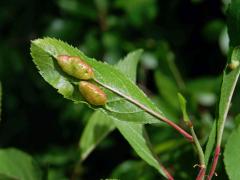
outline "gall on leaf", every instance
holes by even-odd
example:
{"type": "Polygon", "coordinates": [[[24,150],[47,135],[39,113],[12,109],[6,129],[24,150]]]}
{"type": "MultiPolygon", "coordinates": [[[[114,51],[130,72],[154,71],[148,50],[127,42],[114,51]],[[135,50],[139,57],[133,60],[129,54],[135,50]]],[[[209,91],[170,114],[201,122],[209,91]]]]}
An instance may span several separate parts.
{"type": "Polygon", "coordinates": [[[96,106],[105,105],[107,101],[107,97],[105,93],[97,86],[96,85],[86,81],[80,81],[79,84],[79,90],[84,98],[91,104],[96,106]]]}
{"type": "Polygon", "coordinates": [[[76,56],[60,55],[56,58],[59,65],[65,73],[79,79],[86,80],[92,79],[94,76],[93,70],[92,70],[91,66],[90,66],[78,57],[76,56]]]}

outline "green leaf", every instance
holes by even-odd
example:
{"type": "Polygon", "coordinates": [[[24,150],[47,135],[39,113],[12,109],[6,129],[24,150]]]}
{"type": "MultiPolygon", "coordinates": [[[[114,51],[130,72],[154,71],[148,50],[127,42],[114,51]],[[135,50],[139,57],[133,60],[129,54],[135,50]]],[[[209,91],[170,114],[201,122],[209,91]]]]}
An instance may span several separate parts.
{"type": "Polygon", "coordinates": [[[143,52],[144,51],[140,49],[135,51],[134,51],[128,54],[124,59],[119,61],[117,65],[115,67],[119,70],[131,80],[135,83],[136,82],[137,72],[137,65],[143,52]]]}
{"type": "Polygon", "coordinates": [[[216,126],[216,120],[213,124],[211,131],[209,135],[208,140],[205,151],[205,162],[206,166],[208,165],[210,156],[211,156],[212,151],[216,142],[216,131],[217,133],[216,126]]]}
{"type": "MultiPolygon", "coordinates": [[[[86,126],[80,139],[80,144],[81,159],[82,161],[87,158],[87,157],[93,150],[109,133],[115,129],[115,126],[113,122],[104,112],[100,111],[97,111],[93,113],[93,114],[90,118],[86,126]]],[[[141,50],[137,50],[130,53],[114,67],[118,69],[134,82],[136,82],[136,79],[137,65],[139,61],[141,55],[143,51],[141,50]]]]}
{"type": "MultiPolygon", "coordinates": [[[[234,69],[230,69],[227,65],[223,73],[223,78],[221,87],[221,91],[218,109],[217,121],[215,121],[212,129],[210,134],[206,149],[205,156],[206,165],[207,165],[214,145],[217,140],[217,144],[220,145],[221,143],[225,122],[230,105],[231,100],[239,75],[240,71],[240,67],[239,66],[234,69]]],[[[231,3],[228,8],[227,15],[228,33],[230,40],[230,45],[232,49],[234,47],[231,58],[229,58],[228,62],[230,63],[238,61],[239,63],[240,59],[240,51],[239,47],[235,47],[239,45],[240,43],[239,32],[240,34],[240,24],[239,26],[240,18],[240,13],[239,8],[240,4],[240,0],[232,0],[231,3]]]]}
{"type": "Polygon", "coordinates": [[[114,122],[118,129],[131,146],[141,158],[145,161],[150,165],[157,169],[164,177],[166,177],[166,173],[165,175],[163,168],[160,163],[158,158],[154,152],[153,153],[151,142],[150,144],[149,138],[145,129],[143,125],[130,122],[118,121],[120,120],[115,119],[114,122]]]}
{"type": "Polygon", "coordinates": [[[15,177],[11,177],[6,175],[0,174],[0,179],[3,180],[16,180],[16,178],[15,177]]]}
{"type": "Polygon", "coordinates": [[[177,94],[179,90],[175,82],[170,78],[166,76],[166,75],[159,71],[156,71],[154,75],[155,75],[155,81],[159,92],[164,100],[169,104],[172,109],[173,107],[176,111],[180,111],[179,106],[177,94]]]}
{"type": "Polygon", "coordinates": [[[95,8],[93,8],[86,3],[84,3],[79,1],[75,1],[71,0],[72,1],[66,0],[60,0],[56,2],[58,4],[59,8],[60,9],[67,13],[72,15],[75,16],[83,18],[83,17],[88,20],[96,20],[97,16],[97,12],[95,8]]]}
{"type": "MultiPolygon", "coordinates": [[[[130,122],[125,122],[114,119],[113,119],[116,126],[120,132],[139,156],[151,166],[155,168],[166,178],[166,174],[165,174],[157,156],[153,151],[153,149],[147,133],[143,125],[139,124],[135,124],[130,122]]],[[[139,50],[129,54],[123,61],[121,61],[117,64],[117,68],[122,72],[128,76],[135,82],[136,80],[137,65],[139,58],[143,51],[139,50]],[[129,60],[126,59],[128,58],[129,60]]]]}
{"type": "Polygon", "coordinates": [[[189,117],[187,113],[186,106],[186,99],[180,94],[182,93],[178,93],[178,97],[180,106],[182,111],[184,121],[186,122],[184,123],[188,123],[190,121],[189,117]]]}
{"type": "MultiPolygon", "coordinates": [[[[31,50],[33,59],[44,79],[54,87],[66,98],[78,103],[84,102],[77,89],[73,84],[75,81],[59,70],[53,58],[63,54],[66,55],[78,56],[83,59],[93,68],[96,79],[104,84],[114,88],[117,91],[119,91],[125,95],[130,97],[152,110],[161,113],[155,106],[135,84],[127,77],[119,71],[107,64],[102,63],[87,57],[77,49],[74,48],[61,41],[56,40],[54,39],[46,38],[44,39],[39,39],[32,42],[31,50]]],[[[145,123],[159,122],[157,120],[133,104],[113,93],[107,91],[108,101],[104,111],[118,122],[116,125],[124,136],[130,143],[139,155],[142,158],[154,167],[158,169],[160,173],[164,174],[162,168],[150,148],[149,141],[145,138],[147,137],[146,133],[142,134],[144,128],[141,124],[128,123],[123,121],[131,121],[145,123]],[[137,136],[133,138],[131,131],[137,136]]]]}
{"type": "MultiPolygon", "coordinates": [[[[218,109],[217,119],[214,123],[210,134],[205,153],[205,159],[206,165],[207,165],[214,146],[216,143],[219,147],[221,145],[222,137],[225,123],[228,111],[229,111],[231,101],[234,90],[239,76],[240,71],[240,67],[236,67],[238,68],[232,70],[227,66],[224,71],[223,74],[223,78],[221,87],[221,91],[218,109]]],[[[240,58],[240,52],[239,54],[240,49],[239,47],[235,47],[233,51],[231,59],[238,60],[239,62],[240,58]]]]}
{"type": "Polygon", "coordinates": [[[240,176],[240,168],[239,164],[240,160],[240,156],[239,151],[240,147],[240,143],[239,139],[240,135],[240,125],[237,129],[232,132],[228,139],[225,147],[224,156],[224,160],[226,171],[228,175],[230,180],[238,180],[240,176]]]}
{"type": "Polygon", "coordinates": [[[113,130],[115,129],[115,126],[110,118],[106,114],[101,111],[97,110],[99,111],[94,112],[92,116],[90,117],[89,121],[86,126],[80,139],[80,156],[82,161],[86,158],[99,143],[113,130]]]}
{"type": "Polygon", "coordinates": [[[25,153],[19,150],[11,148],[7,149],[1,149],[0,152],[0,177],[6,176],[10,179],[29,180],[41,180],[42,178],[41,170],[40,169],[32,158],[32,157],[25,153]]]}
{"type": "Polygon", "coordinates": [[[31,47],[31,52],[33,60],[36,65],[44,79],[55,88],[66,98],[71,100],[77,103],[87,103],[81,96],[77,87],[75,84],[78,83],[77,80],[70,77],[63,73],[59,68],[54,59],[59,55],[65,55],[78,56],[91,66],[93,68],[95,75],[95,79],[100,83],[106,86],[111,87],[114,91],[119,92],[125,96],[125,98],[121,97],[115,93],[106,90],[108,101],[104,108],[105,112],[115,118],[126,121],[132,121],[142,123],[159,123],[159,120],[158,120],[135,105],[127,100],[126,101],[126,97],[133,99],[144,106],[151,110],[162,114],[160,110],[154,105],[138,87],[122,73],[111,66],[107,64],[91,59],[87,57],[81,52],[77,49],[61,41],[55,39],[47,38],[42,39],[38,39],[33,41],[31,47]]]}
{"type": "MultiPolygon", "coordinates": [[[[227,66],[225,70],[224,70],[222,83],[221,90],[219,105],[218,115],[217,122],[217,130],[218,142],[216,143],[220,144],[224,126],[228,111],[229,111],[231,101],[234,90],[239,76],[240,70],[240,66],[239,66],[235,69],[232,70],[227,66]]],[[[240,49],[239,47],[235,47],[232,53],[231,62],[234,58],[234,61],[240,61],[240,49]]]]}
{"type": "Polygon", "coordinates": [[[117,0],[115,1],[114,1],[117,8],[119,8],[125,11],[125,12],[128,17],[128,21],[132,23],[134,25],[140,27],[146,23],[155,18],[157,14],[157,1],[155,0],[133,0],[129,1],[121,0],[117,0]]]}
{"type": "Polygon", "coordinates": [[[118,179],[131,180],[135,179],[140,180],[156,179],[156,174],[148,167],[147,167],[145,163],[141,161],[131,160],[127,160],[117,166],[113,171],[111,175],[110,174],[111,179],[118,179]]]}
{"type": "Polygon", "coordinates": [[[240,112],[236,117],[235,115],[234,121],[236,125],[236,126],[240,125],[240,112]]]}
{"type": "Polygon", "coordinates": [[[187,83],[187,89],[189,93],[193,96],[193,98],[197,100],[197,102],[204,106],[213,106],[216,102],[218,97],[217,94],[219,91],[221,83],[222,77],[221,78],[217,77],[203,77],[201,78],[195,79],[187,83]]]}

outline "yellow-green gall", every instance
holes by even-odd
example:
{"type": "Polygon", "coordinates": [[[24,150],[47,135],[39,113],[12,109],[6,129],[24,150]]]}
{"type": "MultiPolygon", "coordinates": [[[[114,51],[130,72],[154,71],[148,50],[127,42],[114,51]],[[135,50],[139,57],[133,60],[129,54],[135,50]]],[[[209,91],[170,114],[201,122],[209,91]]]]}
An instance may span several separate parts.
{"type": "Polygon", "coordinates": [[[229,64],[228,65],[231,70],[232,70],[236,69],[239,65],[240,64],[239,61],[233,61],[229,64]]]}
{"type": "Polygon", "coordinates": [[[105,93],[97,86],[96,85],[86,81],[80,81],[79,85],[79,89],[82,95],[90,104],[98,106],[103,105],[105,105],[107,101],[107,97],[105,93]]]}
{"type": "Polygon", "coordinates": [[[70,75],[79,79],[86,80],[92,79],[94,75],[92,68],[86,63],[78,57],[76,56],[60,55],[56,58],[58,63],[59,64],[63,71],[69,75],[70,75]]]}

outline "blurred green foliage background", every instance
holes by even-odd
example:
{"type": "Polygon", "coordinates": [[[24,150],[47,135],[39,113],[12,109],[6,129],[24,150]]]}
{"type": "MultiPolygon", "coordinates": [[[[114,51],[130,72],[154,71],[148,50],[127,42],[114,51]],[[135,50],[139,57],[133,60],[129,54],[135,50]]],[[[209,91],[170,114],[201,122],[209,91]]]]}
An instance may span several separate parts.
{"type": "MultiPolygon", "coordinates": [[[[225,18],[225,12],[228,1],[186,0],[171,0],[167,1],[147,0],[111,0],[41,0],[9,0],[0,2],[0,79],[3,89],[2,120],[0,127],[0,147],[16,147],[29,153],[37,159],[44,171],[45,175],[49,179],[95,179],[115,177],[122,179],[154,179],[159,177],[156,171],[140,160],[116,130],[106,139],[100,145],[84,163],[78,164],[79,153],[78,146],[79,139],[85,125],[92,112],[86,105],[76,105],[66,100],[60,95],[41,78],[30,57],[30,41],[37,38],[49,36],[61,39],[79,48],[89,56],[113,64],[123,57],[130,51],[140,48],[145,50],[138,68],[138,84],[173,120],[182,125],[180,108],[178,104],[176,92],[180,91],[186,96],[189,102],[189,110],[203,145],[206,140],[214,117],[215,107],[220,86],[220,76],[225,65],[228,41],[225,18]]],[[[197,158],[190,144],[186,144],[170,127],[147,127],[156,150],[160,155],[161,160],[178,179],[188,179],[196,174],[197,170],[192,168],[197,158]]],[[[239,92],[234,97],[230,115],[235,115],[239,109],[234,104],[240,100],[239,92]]],[[[236,125],[230,120],[227,124],[227,131],[232,129],[236,125]]],[[[225,170],[220,166],[219,175],[225,179],[225,170]]]]}

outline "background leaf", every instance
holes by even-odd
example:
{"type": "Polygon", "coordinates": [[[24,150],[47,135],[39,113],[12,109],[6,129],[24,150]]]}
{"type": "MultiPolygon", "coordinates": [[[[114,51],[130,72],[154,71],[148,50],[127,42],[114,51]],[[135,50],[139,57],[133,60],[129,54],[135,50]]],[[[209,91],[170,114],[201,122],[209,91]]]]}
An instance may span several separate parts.
{"type": "Polygon", "coordinates": [[[152,179],[156,178],[154,177],[154,173],[148,168],[144,162],[140,161],[127,160],[116,167],[110,177],[113,178],[117,178],[127,180],[137,179],[139,180],[152,179]],[[133,173],[128,173],[131,172],[133,173]]]}
{"type": "Polygon", "coordinates": [[[228,33],[230,40],[230,46],[233,47],[238,46],[240,43],[240,38],[239,34],[240,30],[240,23],[239,25],[240,19],[240,14],[239,10],[240,4],[240,0],[231,0],[231,2],[228,8],[227,15],[227,17],[228,33]]]}
{"type": "Polygon", "coordinates": [[[125,75],[133,82],[136,83],[137,73],[137,66],[141,56],[143,52],[144,51],[140,49],[129,53],[124,59],[119,61],[117,65],[115,67],[119,70],[125,75]]]}
{"type": "Polygon", "coordinates": [[[163,168],[158,158],[154,152],[153,152],[151,143],[150,142],[146,131],[143,125],[130,122],[128,122],[120,121],[116,119],[114,122],[118,129],[131,146],[136,152],[139,156],[149,164],[157,169],[162,175],[166,177],[166,175],[163,170],[163,168]]]}
{"type": "Polygon", "coordinates": [[[164,74],[160,71],[159,70],[155,72],[155,74],[156,84],[159,92],[164,100],[171,106],[168,106],[172,109],[176,110],[178,112],[180,111],[179,107],[178,98],[177,94],[179,90],[176,83],[174,79],[172,79],[164,74]]]}
{"type": "Polygon", "coordinates": [[[216,144],[216,131],[217,133],[216,126],[216,120],[213,125],[209,135],[208,140],[205,151],[205,160],[206,166],[208,165],[210,156],[211,156],[211,154],[215,144],[216,144]]]}
{"type": "MultiPolygon", "coordinates": [[[[123,122],[116,119],[112,118],[113,121],[116,126],[120,132],[139,156],[150,165],[156,168],[162,175],[166,177],[166,174],[165,174],[157,156],[154,152],[147,133],[145,129],[144,125],[138,124],[139,125],[129,122],[123,122]]],[[[129,54],[124,60],[119,62],[116,67],[117,68],[122,72],[125,74],[134,82],[136,81],[137,64],[140,58],[141,53],[142,55],[142,50],[139,50],[129,54]]]]}
{"type": "Polygon", "coordinates": [[[99,110],[95,111],[88,121],[88,122],[86,126],[80,139],[80,153],[81,161],[82,161],[87,158],[87,157],[98,144],[113,130],[115,129],[115,126],[110,118],[103,112],[99,110]]]}
{"type": "Polygon", "coordinates": [[[41,180],[42,178],[41,170],[40,169],[37,165],[35,161],[27,154],[19,150],[11,148],[7,149],[1,149],[0,152],[0,174],[1,174],[8,177],[13,179],[28,180],[41,180]]]}

